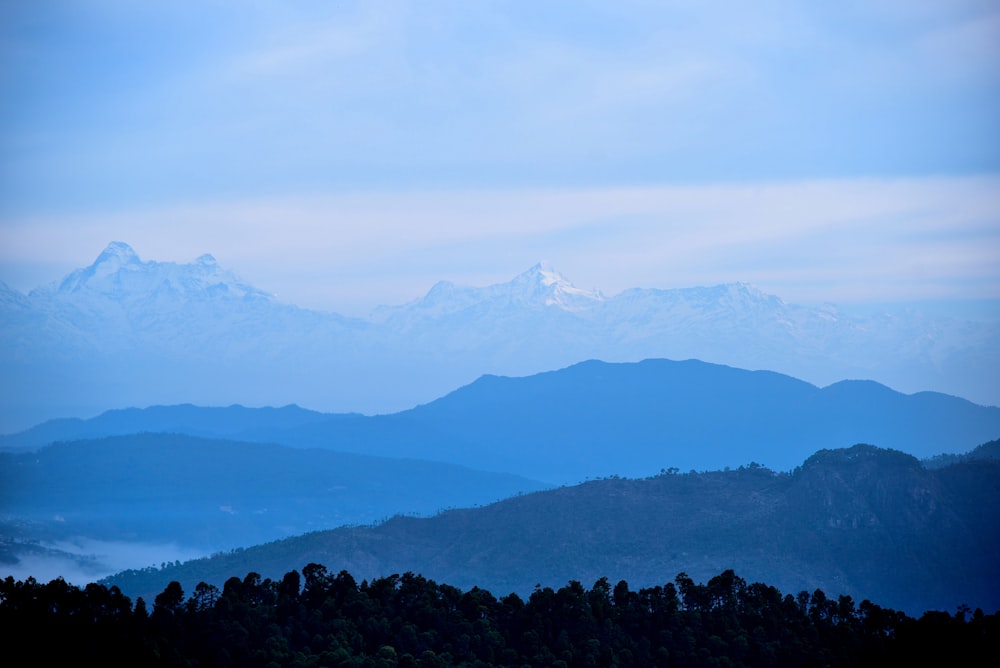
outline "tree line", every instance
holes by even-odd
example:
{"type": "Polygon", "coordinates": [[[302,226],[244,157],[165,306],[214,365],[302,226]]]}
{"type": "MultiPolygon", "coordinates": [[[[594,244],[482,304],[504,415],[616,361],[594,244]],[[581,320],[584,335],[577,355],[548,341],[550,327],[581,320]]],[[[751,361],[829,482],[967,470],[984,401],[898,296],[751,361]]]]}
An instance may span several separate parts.
{"type": "Polygon", "coordinates": [[[103,666],[361,666],[365,667],[524,666],[877,666],[902,662],[977,665],[994,652],[1000,637],[1000,615],[961,607],[954,613],[929,611],[917,618],[864,601],[857,605],[849,596],[829,597],[819,590],[794,596],[762,583],[748,583],[730,570],[699,584],[683,573],[662,586],[632,590],[624,580],[613,585],[604,577],[588,589],[575,580],[558,589],[537,587],[525,600],[514,593],[499,598],[477,587],[466,591],[410,573],[358,582],[346,571],[332,574],[322,565],[310,564],[275,581],[253,573],[227,580],[222,589],[202,582],[187,596],[178,582],[172,582],[154,599],[151,609],[141,597],[134,603],[116,587],[92,583],[80,588],[59,579],[46,583],[8,578],[0,582],[0,627],[9,660],[20,655],[27,665],[56,665],[90,659],[103,666]]]}

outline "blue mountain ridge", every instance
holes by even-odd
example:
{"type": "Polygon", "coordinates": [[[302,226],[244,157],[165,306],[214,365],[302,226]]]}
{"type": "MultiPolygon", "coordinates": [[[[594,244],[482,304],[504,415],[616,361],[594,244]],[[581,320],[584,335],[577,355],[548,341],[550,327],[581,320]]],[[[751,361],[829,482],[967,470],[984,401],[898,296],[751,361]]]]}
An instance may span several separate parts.
{"type": "Polygon", "coordinates": [[[523,377],[485,376],[430,403],[389,415],[320,414],[291,406],[279,409],[171,407],[111,411],[89,421],[55,421],[0,440],[2,448],[35,448],[46,442],[148,431],[173,432],[325,449],[369,455],[448,462],[482,470],[509,473],[558,485],[613,474],[639,478],[665,469],[714,470],[756,462],[780,471],[791,469],[815,451],[863,442],[902,451],[921,458],[966,451],[1000,435],[1000,408],[978,406],[960,398],[929,392],[906,395],[870,381],[844,381],[821,388],[782,374],[739,369],[692,360],[651,359],[636,363],[583,362],[560,370],[523,377]]]}
{"type": "Polygon", "coordinates": [[[61,541],[112,541],[139,544],[174,544],[204,553],[254,544],[324,528],[372,523],[399,513],[428,515],[449,507],[468,507],[547,487],[541,483],[511,475],[477,471],[457,465],[408,459],[390,459],[316,449],[198,437],[184,434],[149,432],[55,443],[31,452],[0,452],[0,562],[16,562],[31,544],[57,545],[61,541]]]}

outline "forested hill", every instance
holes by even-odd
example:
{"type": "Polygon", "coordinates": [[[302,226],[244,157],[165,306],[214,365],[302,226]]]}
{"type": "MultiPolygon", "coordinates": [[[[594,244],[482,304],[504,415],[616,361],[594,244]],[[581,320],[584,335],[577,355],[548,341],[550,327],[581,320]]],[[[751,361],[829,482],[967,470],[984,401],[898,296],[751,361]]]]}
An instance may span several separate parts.
{"type": "Polygon", "coordinates": [[[994,559],[1000,548],[1000,462],[972,461],[929,470],[904,453],[860,445],[848,449],[819,451],[791,473],[780,474],[758,466],[708,473],[669,473],[642,480],[612,478],[516,497],[483,508],[449,511],[428,519],[397,517],[378,526],[320,532],[167,568],[125,572],[108,579],[130,595],[152,596],[174,579],[189,590],[201,581],[221,586],[234,573],[254,571],[273,579],[313,561],[366,578],[410,571],[463,587],[479,586],[495,593],[530,592],[536,584],[556,586],[569,580],[624,579],[637,586],[655,585],[681,571],[703,580],[728,568],[791,592],[820,588],[833,595],[844,594],[917,613],[927,609],[954,610],[960,603],[993,611],[1000,608],[1000,581],[994,559]]]}

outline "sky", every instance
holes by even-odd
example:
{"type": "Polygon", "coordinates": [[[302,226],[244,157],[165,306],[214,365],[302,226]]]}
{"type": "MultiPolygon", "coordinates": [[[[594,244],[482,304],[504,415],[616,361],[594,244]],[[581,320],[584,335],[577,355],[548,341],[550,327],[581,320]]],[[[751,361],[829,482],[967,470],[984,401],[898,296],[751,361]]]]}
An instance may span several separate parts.
{"type": "Polygon", "coordinates": [[[128,241],[145,260],[191,261],[206,251],[250,282],[288,302],[355,315],[419,297],[440,279],[477,286],[506,280],[544,259],[578,285],[613,294],[628,287],[680,287],[744,280],[793,302],[867,303],[1000,299],[1000,4],[993,0],[684,2],[633,0],[598,2],[214,0],[198,1],[54,0],[42,3],[0,3],[0,280],[24,292],[90,263],[111,240],[128,241]]]}

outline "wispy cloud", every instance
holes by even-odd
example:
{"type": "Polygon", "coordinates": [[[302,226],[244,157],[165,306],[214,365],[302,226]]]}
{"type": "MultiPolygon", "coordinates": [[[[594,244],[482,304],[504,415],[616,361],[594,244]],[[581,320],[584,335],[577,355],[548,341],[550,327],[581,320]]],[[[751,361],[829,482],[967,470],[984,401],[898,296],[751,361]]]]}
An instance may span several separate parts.
{"type": "Polygon", "coordinates": [[[1000,297],[1000,193],[1000,179],[992,178],[827,181],[747,185],[374,193],[287,199],[258,199],[153,210],[136,210],[111,216],[33,217],[7,223],[2,229],[0,260],[10,273],[23,258],[67,269],[89,263],[112,238],[129,241],[148,259],[187,261],[211,251],[226,265],[288,302],[360,314],[381,303],[396,303],[416,298],[441,278],[476,286],[506,279],[545,258],[579,284],[613,293],[629,287],[673,287],[741,280],[754,282],[791,300],[822,301],[1000,297]]]}
{"type": "Polygon", "coordinates": [[[976,0],[905,3],[656,3],[282,2],[263,0],[249,3],[90,3],[6,11],[0,31],[6,73],[0,84],[0,209],[19,212],[124,207],[222,195],[311,194],[362,187],[368,189],[600,185],[969,173],[1000,170],[998,54],[1000,7],[976,0]]]}

